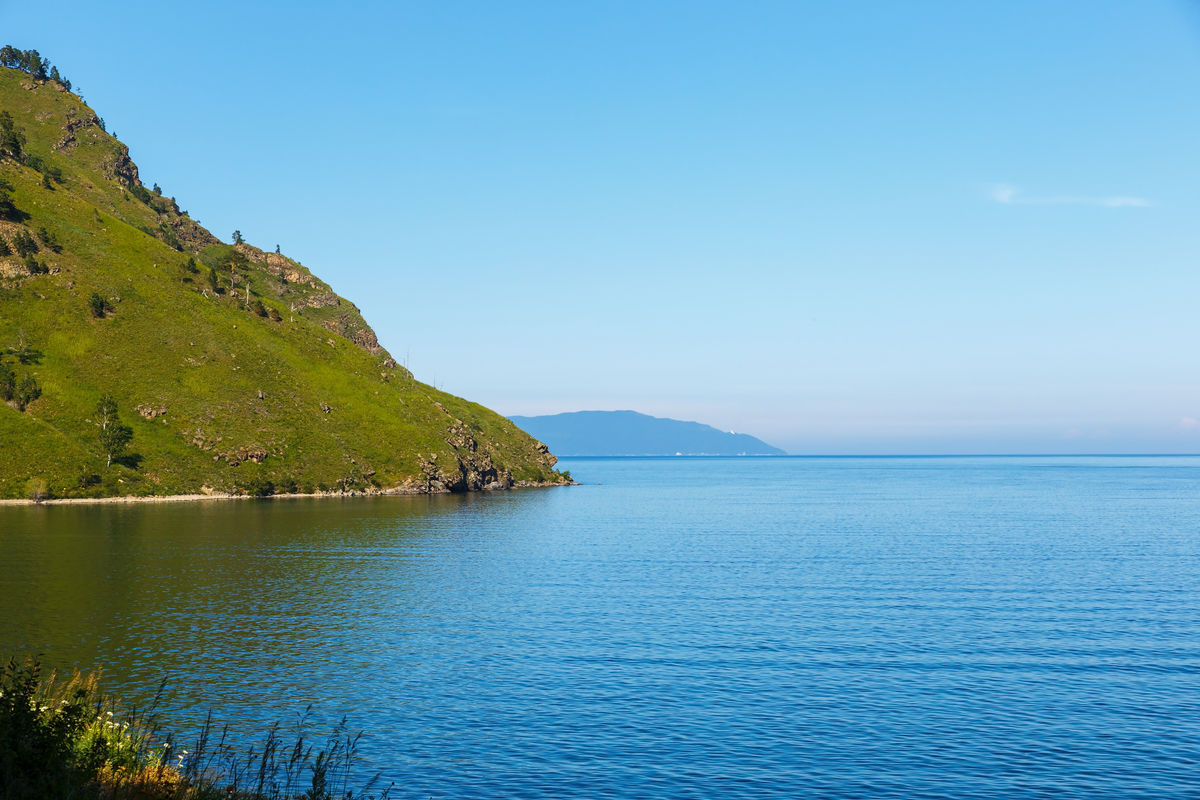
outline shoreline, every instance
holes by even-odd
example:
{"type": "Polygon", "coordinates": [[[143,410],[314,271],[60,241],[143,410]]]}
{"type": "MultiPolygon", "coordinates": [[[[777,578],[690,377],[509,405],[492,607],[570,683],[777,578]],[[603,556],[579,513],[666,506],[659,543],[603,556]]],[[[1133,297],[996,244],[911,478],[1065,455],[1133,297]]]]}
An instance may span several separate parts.
{"type": "MultiPolygon", "coordinates": [[[[338,498],[342,499],[387,496],[426,496],[455,494],[448,490],[430,491],[422,487],[402,486],[372,491],[349,491],[275,494],[259,496],[245,494],[209,493],[200,493],[173,495],[134,496],[129,495],[91,498],[50,498],[39,500],[24,498],[0,498],[0,506],[36,506],[90,504],[122,504],[161,503],[242,500],[280,500],[309,498],[326,499],[338,498]]],[[[459,493],[470,494],[530,488],[544,488],[579,485],[575,482],[562,483],[550,482],[519,482],[510,487],[499,489],[483,489],[459,493]]]]}

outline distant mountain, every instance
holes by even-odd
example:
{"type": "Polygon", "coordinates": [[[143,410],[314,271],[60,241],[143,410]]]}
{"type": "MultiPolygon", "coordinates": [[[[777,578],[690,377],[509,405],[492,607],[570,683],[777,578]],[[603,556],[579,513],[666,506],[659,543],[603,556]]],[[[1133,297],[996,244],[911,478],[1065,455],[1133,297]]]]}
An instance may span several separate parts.
{"type": "Polygon", "coordinates": [[[512,416],[511,420],[529,434],[547,444],[552,451],[561,456],[630,456],[701,455],[724,456],[751,455],[786,455],[785,451],[767,444],[752,436],[722,431],[704,424],[650,416],[632,411],[584,411],[532,417],[512,416]]]}

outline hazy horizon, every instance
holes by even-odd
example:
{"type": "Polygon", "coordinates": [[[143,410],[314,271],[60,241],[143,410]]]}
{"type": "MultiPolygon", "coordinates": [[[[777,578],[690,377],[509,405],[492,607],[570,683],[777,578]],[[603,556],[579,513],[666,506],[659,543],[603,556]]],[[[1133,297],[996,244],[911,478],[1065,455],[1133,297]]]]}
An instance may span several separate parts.
{"type": "Polygon", "coordinates": [[[511,416],[624,408],[746,433],[796,454],[1200,453],[1200,295],[1196,81],[1200,74],[1200,14],[1195,3],[1177,2],[844,3],[460,3],[395,6],[292,4],[287,13],[225,2],[185,7],[135,2],[113,9],[69,0],[55,6],[53,26],[39,6],[7,4],[0,12],[8,44],[37,49],[57,65],[130,150],[142,173],[222,239],[238,228],[250,243],[296,257],[362,309],[383,344],[420,379],[511,416]]]}

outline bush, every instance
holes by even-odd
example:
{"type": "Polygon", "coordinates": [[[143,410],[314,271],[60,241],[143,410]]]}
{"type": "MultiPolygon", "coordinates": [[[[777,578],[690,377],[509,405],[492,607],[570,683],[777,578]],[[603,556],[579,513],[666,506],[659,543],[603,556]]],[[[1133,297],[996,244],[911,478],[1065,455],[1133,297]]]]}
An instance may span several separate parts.
{"type": "Polygon", "coordinates": [[[28,271],[30,275],[45,274],[50,271],[44,262],[40,262],[32,255],[26,255],[23,260],[24,265],[28,271]]]}
{"type": "Polygon", "coordinates": [[[39,664],[32,659],[20,664],[11,658],[0,677],[0,796],[13,800],[69,796],[72,788],[82,783],[83,777],[75,760],[74,744],[86,728],[89,716],[89,687],[83,684],[71,685],[61,695],[51,691],[53,679],[43,684],[39,664]]]}
{"type": "Polygon", "coordinates": [[[241,487],[247,495],[258,498],[263,498],[271,496],[276,493],[276,486],[269,480],[261,478],[255,478],[250,481],[241,487]]]}
{"type": "Polygon", "coordinates": [[[18,410],[24,411],[29,404],[40,397],[42,393],[39,385],[35,378],[31,375],[27,375],[18,383],[16,389],[14,397],[18,410]]]}
{"type": "Polygon", "coordinates": [[[39,248],[36,242],[30,234],[26,231],[20,229],[15,236],[13,242],[13,246],[17,254],[22,257],[37,253],[39,248]]]}
{"type": "Polygon", "coordinates": [[[169,734],[163,731],[155,712],[163,689],[146,711],[128,710],[99,690],[99,674],[74,672],[70,679],[61,683],[53,672],[44,677],[37,659],[10,660],[0,676],[0,798],[11,800],[227,800],[232,797],[241,800],[386,800],[391,788],[371,795],[373,780],[360,792],[347,788],[361,737],[347,734],[345,720],[334,727],[322,744],[312,745],[306,715],[298,721],[295,744],[286,742],[280,725],[271,726],[262,745],[244,753],[229,743],[210,717],[191,746],[174,748],[169,734]]]}
{"type": "Polygon", "coordinates": [[[110,306],[105,299],[95,291],[90,296],[88,303],[91,315],[96,318],[104,318],[110,306]]]}
{"type": "Polygon", "coordinates": [[[6,402],[12,400],[15,395],[16,389],[16,377],[14,372],[7,364],[0,362],[0,399],[6,402]]]}
{"type": "Polygon", "coordinates": [[[46,247],[56,254],[62,252],[62,247],[59,243],[56,237],[43,226],[38,229],[37,236],[46,247]]]}
{"type": "Polygon", "coordinates": [[[136,198],[143,203],[149,205],[152,203],[153,196],[150,193],[145,187],[139,184],[134,184],[130,189],[130,193],[136,198]]]}
{"type": "Polygon", "coordinates": [[[26,495],[28,499],[32,500],[37,504],[50,497],[47,482],[41,478],[31,478],[26,484],[26,495]]]}

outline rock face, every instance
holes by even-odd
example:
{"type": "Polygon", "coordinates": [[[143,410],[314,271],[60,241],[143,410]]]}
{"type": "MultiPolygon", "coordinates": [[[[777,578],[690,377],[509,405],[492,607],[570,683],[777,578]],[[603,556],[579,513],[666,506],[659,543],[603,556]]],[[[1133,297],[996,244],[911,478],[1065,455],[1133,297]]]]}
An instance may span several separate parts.
{"type": "Polygon", "coordinates": [[[122,184],[128,187],[141,186],[137,167],[132,160],[127,146],[114,140],[117,146],[115,153],[105,165],[108,176],[115,179],[122,184]]]}
{"type": "Polygon", "coordinates": [[[388,355],[380,345],[375,332],[362,316],[358,308],[337,295],[329,286],[313,275],[299,263],[279,253],[270,253],[245,243],[235,245],[236,250],[277,278],[280,283],[277,293],[280,298],[288,301],[291,307],[323,312],[318,320],[323,327],[345,338],[373,355],[388,355]]]}
{"type": "Polygon", "coordinates": [[[55,145],[54,150],[62,151],[77,144],[76,133],[84,128],[100,126],[100,119],[94,114],[77,118],[72,115],[68,114],[66,123],[63,128],[63,135],[55,145]]]}

